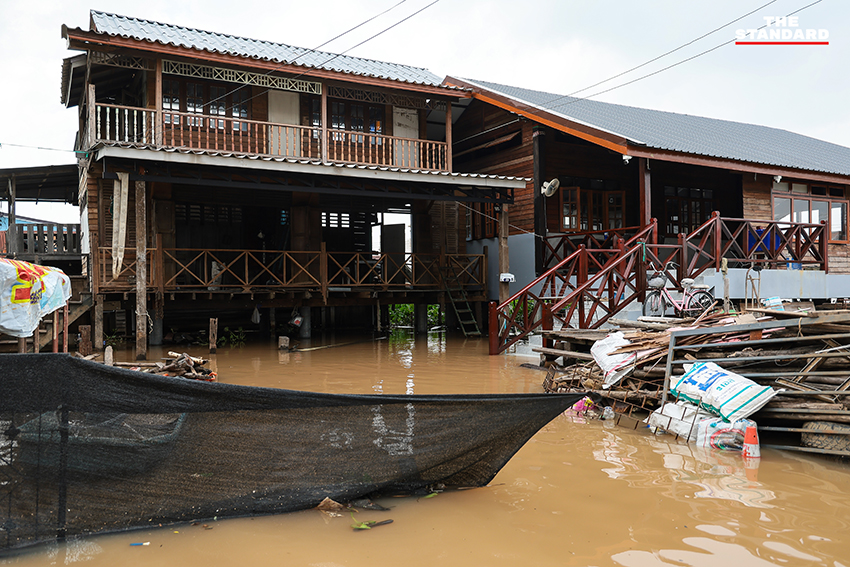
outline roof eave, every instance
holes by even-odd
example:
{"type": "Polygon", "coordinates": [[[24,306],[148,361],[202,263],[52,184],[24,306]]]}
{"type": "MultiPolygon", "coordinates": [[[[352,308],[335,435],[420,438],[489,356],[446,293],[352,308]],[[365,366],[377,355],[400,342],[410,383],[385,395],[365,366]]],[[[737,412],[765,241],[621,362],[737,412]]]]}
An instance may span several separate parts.
{"type": "Polygon", "coordinates": [[[699,166],[709,167],[743,173],[762,174],[772,176],[779,175],[789,178],[796,178],[827,183],[850,184],[850,175],[786,167],[768,164],[679,152],[668,150],[655,149],[644,146],[629,145],[627,154],[634,157],[699,166]]]}
{"type": "Polygon", "coordinates": [[[472,98],[481,100],[517,114],[535,122],[545,125],[624,155],[628,153],[628,144],[639,145],[638,141],[630,140],[624,136],[603,130],[588,124],[567,118],[557,113],[549,111],[531,103],[523,101],[495,92],[473,82],[447,76],[444,82],[455,86],[472,89],[472,98]]]}
{"type": "Polygon", "coordinates": [[[267,60],[171,45],[158,42],[128,38],[68,27],[62,25],[62,36],[66,41],[68,49],[86,51],[107,48],[140,51],[161,56],[180,57],[227,65],[235,65],[257,69],[307,76],[316,79],[326,79],[415,92],[448,98],[471,98],[471,93],[445,85],[429,85],[358,74],[339,72],[311,67],[288,64],[267,60]]]}

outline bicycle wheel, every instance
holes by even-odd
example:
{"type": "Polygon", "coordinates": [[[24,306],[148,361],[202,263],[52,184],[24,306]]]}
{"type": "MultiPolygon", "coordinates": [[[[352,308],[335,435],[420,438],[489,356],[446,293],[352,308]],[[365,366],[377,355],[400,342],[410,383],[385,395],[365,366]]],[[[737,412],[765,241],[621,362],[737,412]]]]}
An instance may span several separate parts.
{"type": "Polygon", "coordinates": [[[689,315],[692,316],[697,317],[709,309],[714,305],[715,299],[711,294],[705,291],[696,291],[689,297],[685,308],[689,315]]]}
{"type": "Polygon", "coordinates": [[[644,302],[642,311],[644,316],[654,316],[658,317],[663,316],[666,312],[667,307],[665,299],[661,292],[656,290],[647,293],[644,302]]]}

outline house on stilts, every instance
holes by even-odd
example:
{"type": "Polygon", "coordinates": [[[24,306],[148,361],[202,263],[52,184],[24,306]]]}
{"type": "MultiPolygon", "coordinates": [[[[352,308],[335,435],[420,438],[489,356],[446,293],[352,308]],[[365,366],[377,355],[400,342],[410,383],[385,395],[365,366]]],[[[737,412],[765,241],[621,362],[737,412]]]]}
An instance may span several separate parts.
{"type": "Polygon", "coordinates": [[[467,253],[464,231],[467,206],[493,207],[512,202],[514,192],[528,181],[511,176],[456,172],[452,157],[453,107],[470,96],[468,89],[447,85],[426,69],[294,47],[91,10],[89,29],[62,27],[69,50],[82,52],[63,61],[62,103],[79,110],[80,189],[78,196],[87,251],[85,270],[90,284],[94,343],[101,346],[105,329],[124,319],[128,333],[135,333],[139,358],[179,321],[235,312],[247,322],[256,308],[268,326],[300,314],[302,338],[321,325],[327,328],[353,323],[380,324],[390,304],[416,304],[417,327],[425,327],[425,306],[442,302],[464,331],[473,334],[479,326],[471,319],[486,299],[487,257],[483,252],[467,253]]]}
{"type": "MultiPolygon", "coordinates": [[[[694,278],[714,289],[716,297],[723,298],[725,271],[731,300],[776,297],[842,301],[850,295],[850,232],[847,221],[850,202],[850,148],[775,128],[612,104],[475,80],[446,77],[445,83],[473,91],[454,127],[453,159],[458,170],[529,178],[527,186],[517,191],[505,222],[514,284],[490,283],[490,353],[501,352],[531,333],[557,323],[590,329],[639,304],[646,289],[646,270],[667,265],[670,284],[681,289],[682,278],[694,278]],[[507,286],[499,297],[495,285],[507,286]]],[[[481,215],[468,216],[467,251],[480,252],[487,243],[493,250],[498,228],[481,215]]],[[[474,210],[487,213],[490,204],[474,204],[474,210]]]]}

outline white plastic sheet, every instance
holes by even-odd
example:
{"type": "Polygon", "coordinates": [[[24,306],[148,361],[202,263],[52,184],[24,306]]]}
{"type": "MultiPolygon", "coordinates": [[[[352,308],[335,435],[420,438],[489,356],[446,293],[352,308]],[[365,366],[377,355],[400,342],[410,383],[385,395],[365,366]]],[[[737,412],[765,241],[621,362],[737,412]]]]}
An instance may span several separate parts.
{"type": "Polygon", "coordinates": [[[66,304],[71,295],[71,283],[67,275],[61,269],[14,260],[0,258],[0,332],[16,337],[28,337],[32,335],[42,317],[60,308],[66,304]]]}

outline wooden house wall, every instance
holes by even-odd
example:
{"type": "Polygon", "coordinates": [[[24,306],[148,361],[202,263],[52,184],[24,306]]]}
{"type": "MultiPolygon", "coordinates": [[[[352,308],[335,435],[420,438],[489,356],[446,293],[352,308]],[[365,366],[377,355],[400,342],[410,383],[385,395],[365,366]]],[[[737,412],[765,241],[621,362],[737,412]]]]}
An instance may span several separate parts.
{"type": "MultiPolygon", "coordinates": [[[[761,175],[748,173],[743,175],[742,189],[744,206],[743,217],[749,219],[773,219],[771,195],[773,183],[772,177],[768,175],[761,175]]],[[[850,245],[844,244],[828,244],[828,264],[830,273],[843,274],[850,274],[850,245]]],[[[806,182],[802,178],[799,182],[806,182]]]]}
{"type": "MultiPolygon", "coordinates": [[[[533,178],[533,123],[525,119],[518,119],[517,115],[479,101],[473,101],[453,126],[452,137],[457,141],[453,146],[453,167],[456,172],[488,174],[533,178]],[[503,144],[497,144],[489,148],[482,148],[485,144],[504,138],[512,133],[518,133],[516,137],[503,144]]],[[[533,181],[529,181],[524,189],[514,191],[515,201],[509,209],[510,234],[521,234],[520,228],[527,231],[534,231],[533,181]]]]}
{"type": "MultiPolygon", "coordinates": [[[[563,178],[572,177],[604,180],[615,185],[618,190],[624,191],[627,205],[625,222],[627,226],[633,226],[639,223],[638,178],[637,160],[633,160],[628,164],[624,164],[621,154],[589,143],[572,136],[546,128],[542,142],[544,161],[543,180],[560,178],[562,188],[570,185],[563,178]]],[[[560,195],[557,193],[546,200],[547,227],[550,232],[561,233],[561,210],[562,206],[560,195]]]]}

